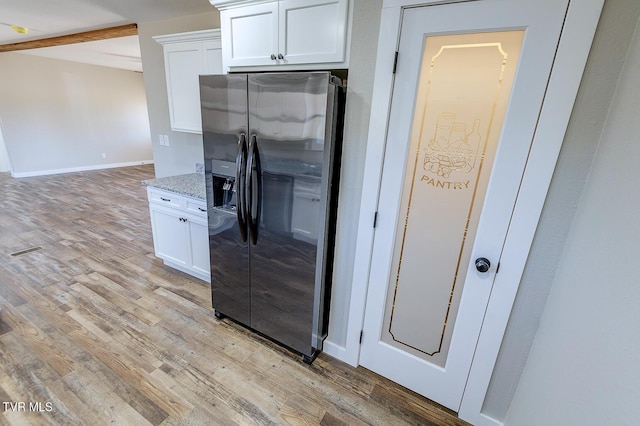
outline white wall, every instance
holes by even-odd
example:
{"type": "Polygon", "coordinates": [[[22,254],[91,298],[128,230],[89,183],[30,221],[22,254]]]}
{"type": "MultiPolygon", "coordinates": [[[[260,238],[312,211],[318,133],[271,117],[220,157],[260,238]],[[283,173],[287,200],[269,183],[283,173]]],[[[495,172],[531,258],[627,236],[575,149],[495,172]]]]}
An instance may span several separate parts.
{"type": "Polygon", "coordinates": [[[636,0],[606,0],[596,33],[553,178],[508,325],[482,411],[486,415],[499,420],[504,419],[521,376],[550,290],[560,263],[567,239],[593,159],[629,48],[640,12],[640,3],[636,0]]]}
{"type": "Polygon", "coordinates": [[[7,172],[11,170],[10,166],[10,162],[7,151],[6,152],[6,147],[3,134],[4,136],[1,120],[0,122],[0,172],[7,172]]]}
{"type": "Polygon", "coordinates": [[[6,146],[11,160],[12,171],[15,176],[52,173],[77,169],[106,167],[115,164],[149,161],[152,157],[150,145],[145,93],[141,74],[135,72],[58,60],[11,52],[0,54],[0,117],[2,121],[6,146]]]}
{"type": "Polygon", "coordinates": [[[576,216],[566,242],[565,248],[532,349],[505,423],[516,425],[564,425],[569,424],[592,425],[635,425],[640,417],[640,287],[637,254],[640,250],[640,199],[639,195],[640,123],[640,31],[636,25],[635,36],[614,97],[576,216]]]}
{"type": "Polygon", "coordinates": [[[156,35],[170,34],[209,29],[220,28],[219,12],[212,6],[212,12],[197,15],[193,15],[167,20],[139,23],[138,28],[139,38],[144,74],[144,84],[147,95],[149,123],[156,177],[160,177],[191,173],[195,172],[195,163],[202,163],[204,154],[201,135],[171,131],[163,52],[162,46],[151,38],[156,35]],[[159,133],[169,135],[169,146],[160,146],[158,137],[159,133]]]}

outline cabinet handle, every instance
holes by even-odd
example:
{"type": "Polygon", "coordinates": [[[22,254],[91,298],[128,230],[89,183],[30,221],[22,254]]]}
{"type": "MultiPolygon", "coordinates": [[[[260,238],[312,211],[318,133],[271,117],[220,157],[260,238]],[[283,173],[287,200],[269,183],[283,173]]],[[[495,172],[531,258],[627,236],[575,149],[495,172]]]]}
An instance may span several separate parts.
{"type": "Polygon", "coordinates": [[[284,57],[280,52],[277,57],[277,59],[282,60],[284,59],[284,57]]]}
{"type": "Polygon", "coordinates": [[[198,211],[199,209],[201,212],[205,212],[208,210],[198,207],[198,211]]]}
{"type": "Polygon", "coordinates": [[[275,54],[271,54],[270,56],[271,60],[276,60],[277,58],[275,54]]]}
{"type": "Polygon", "coordinates": [[[178,219],[182,222],[186,222],[189,220],[186,218],[180,218],[178,219]]]}
{"type": "Polygon", "coordinates": [[[165,198],[161,197],[159,198],[163,201],[169,202],[172,200],[165,198]]]}

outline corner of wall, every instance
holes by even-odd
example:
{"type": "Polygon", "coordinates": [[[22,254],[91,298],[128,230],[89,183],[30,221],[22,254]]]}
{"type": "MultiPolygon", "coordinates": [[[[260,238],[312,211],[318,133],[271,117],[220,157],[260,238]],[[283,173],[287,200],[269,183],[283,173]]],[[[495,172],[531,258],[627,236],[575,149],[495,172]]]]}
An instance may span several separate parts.
{"type": "Polygon", "coordinates": [[[500,420],[505,419],[529,356],[551,290],[563,257],[568,236],[574,220],[600,139],[633,34],[640,10],[640,4],[633,0],[607,1],[604,6],[560,154],[531,249],[494,370],[482,411],[489,416],[500,420]]]}
{"type": "Polygon", "coordinates": [[[144,83],[147,96],[147,101],[151,139],[157,177],[182,174],[193,172],[196,162],[202,162],[203,153],[200,135],[171,131],[164,65],[164,58],[162,46],[154,40],[152,36],[220,28],[220,16],[218,10],[211,6],[211,12],[197,15],[191,15],[165,20],[140,23],[138,28],[142,61],[144,72],[144,83]],[[159,134],[168,135],[171,142],[170,146],[160,146],[158,139],[159,134]]]}

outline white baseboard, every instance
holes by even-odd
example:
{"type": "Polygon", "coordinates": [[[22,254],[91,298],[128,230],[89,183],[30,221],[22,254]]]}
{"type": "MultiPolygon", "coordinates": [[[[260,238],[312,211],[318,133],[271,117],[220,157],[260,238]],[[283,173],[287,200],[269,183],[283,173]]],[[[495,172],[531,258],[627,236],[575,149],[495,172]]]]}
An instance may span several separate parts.
{"type": "Polygon", "coordinates": [[[475,426],[503,426],[503,422],[497,420],[486,415],[482,413],[480,413],[478,420],[475,424],[475,426]]]}
{"type": "Polygon", "coordinates": [[[41,176],[85,171],[106,169],[113,168],[125,167],[148,164],[153,164],[154,160],[143,160],[141,161],[118,163],[103,164],[97,165],[85,166],[61,169],[43,170],[39,171],[11,173],[12,177],[17,178],[41,176]]]}
{"type": "Polygon", "coordinates": [[[339,360],[347,363],[354,366],[357,366],[350,363],[346,348],[328,340],[323,343],[323,352],[339,360]]]}

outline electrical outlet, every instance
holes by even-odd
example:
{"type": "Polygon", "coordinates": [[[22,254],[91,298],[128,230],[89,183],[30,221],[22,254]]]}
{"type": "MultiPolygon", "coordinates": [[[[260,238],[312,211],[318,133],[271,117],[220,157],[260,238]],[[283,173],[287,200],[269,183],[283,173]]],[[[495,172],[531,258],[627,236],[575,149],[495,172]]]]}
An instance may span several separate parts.
{"type": "Polygon", "coordinates": [[[102,159],[106,159],[106,153],[101,153],[101,155],[102,159]]]}
{"type": "Polygon", "coordinates": [[[164,145],[168,147],[170,145],[169,143],[169,139],[168,135],[164,135],[164,145]]]}
{"type": "Polygon", "coordinates": [[[164,135],[160,134],[159,135],[158,137],[159,143],[162,146],[164,146],[164,135]]]}

